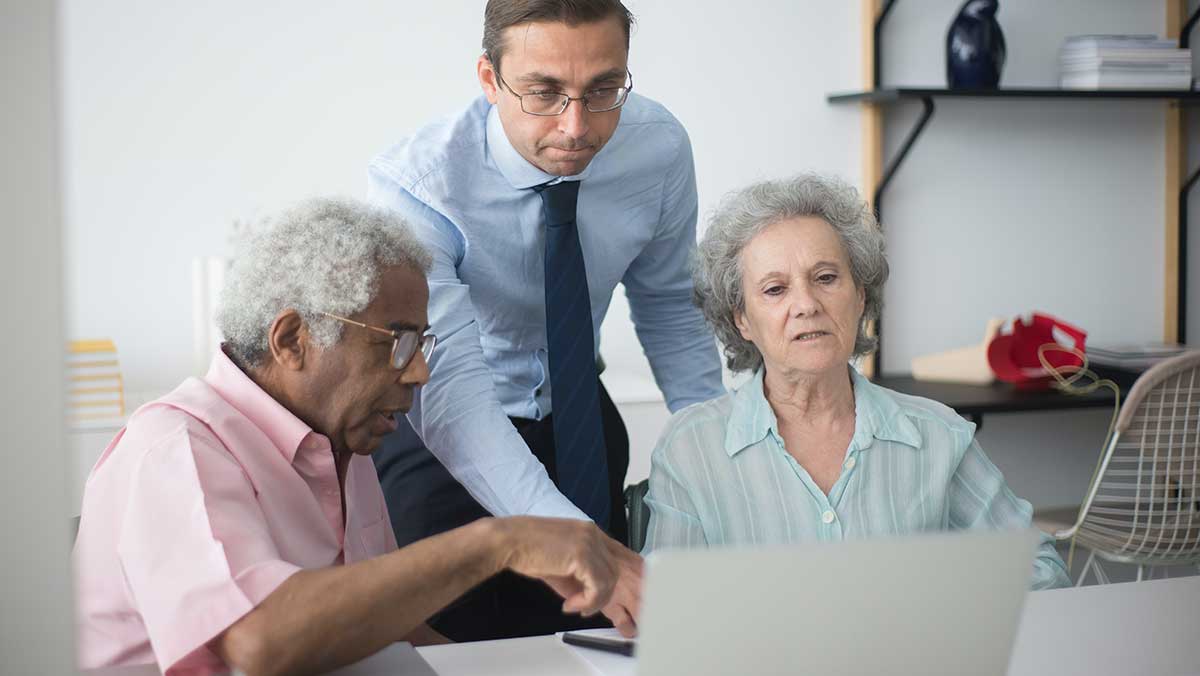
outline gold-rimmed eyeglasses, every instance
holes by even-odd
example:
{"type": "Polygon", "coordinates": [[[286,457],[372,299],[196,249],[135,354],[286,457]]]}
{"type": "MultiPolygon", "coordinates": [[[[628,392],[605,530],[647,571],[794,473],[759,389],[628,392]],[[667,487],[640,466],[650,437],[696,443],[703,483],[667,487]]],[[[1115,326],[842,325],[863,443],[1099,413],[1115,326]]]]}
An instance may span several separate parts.
{"type": "Polygon", "coordinates": [[[632,73],[627,71],[628,82],[625,86],[593,89],[576,98],[557,91],[537,91],[525,94],[519,94],[506,83],[497,68],[495,72],[499,82],[509,93],[518,98],[523,111],[529,114],[540,116],[554,116],[561,115],[572,101],[580,101],[587,111],[594,113],[607,112],[621,107],[626,101],[633,84],[632,73]]]}
{"type": "Polygon", "coordinates": [[[419,349],[427,362],[431,357],[436,345],[437,339],[435,335],[412,329],[397,330],[369,325],[337,315],[321,311],[322,316],[393,337],[393,342],[390,359],[390,366],[398,371],[402,371],[406,369],[419,349]]]}

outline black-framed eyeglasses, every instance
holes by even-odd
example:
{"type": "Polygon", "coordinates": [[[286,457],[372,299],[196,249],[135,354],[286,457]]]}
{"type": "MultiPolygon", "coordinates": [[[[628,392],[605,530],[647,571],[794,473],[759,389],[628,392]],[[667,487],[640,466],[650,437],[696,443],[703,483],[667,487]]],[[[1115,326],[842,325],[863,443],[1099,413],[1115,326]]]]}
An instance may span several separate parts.
{"type": "Polygon", "coordinates": [[[524,94],[519,94],[506,83],[496,67],[496,76],[503,88],[519,99],[522,110],[526,113],[539,116],[556,116],[564,113],[571,101],[580,101],[587,111],[594,113],[607,112],[619,108],[625,103],[633,85],[633,74],[627,71],[628,82],[625,86],[610,88],[601,88],[592,90],[579,97],[571,97],[564,93],[553,91],[541,91],[524,94]]]}
{"type": "Polygon", "coordinates": [[[373,326],[326,312],[320,312],[326,317],[393,337],[393,344],[389,363],[392,368],[401,371],[406,369],[419,349],[427,363],[433,354],[437,339],[435,335],[411,329],[395,330],[387,328],[373,326]]]}

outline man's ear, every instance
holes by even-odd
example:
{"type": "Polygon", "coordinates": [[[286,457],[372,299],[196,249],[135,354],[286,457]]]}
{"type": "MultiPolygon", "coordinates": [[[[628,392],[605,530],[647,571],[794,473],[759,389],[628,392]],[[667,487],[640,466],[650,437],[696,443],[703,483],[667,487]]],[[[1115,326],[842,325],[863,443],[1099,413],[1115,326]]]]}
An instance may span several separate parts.
{"type": "Polygon", "coordinates": [[[268,345],[274,362],[283,369],[297,371],[303,367],[305,358],[310,347],[310,334],[302,317],[295,309],[286,309],[277,316],[270,327],[268,337],[268,345]]]}
{"type": "Polygon", "coordinates": [[[499,94],[499,84],[495,67],[486,54],[482,54],[477,61],[477,75],[482,89],[488,101],[493,105],[497,103],[499,94]]]}

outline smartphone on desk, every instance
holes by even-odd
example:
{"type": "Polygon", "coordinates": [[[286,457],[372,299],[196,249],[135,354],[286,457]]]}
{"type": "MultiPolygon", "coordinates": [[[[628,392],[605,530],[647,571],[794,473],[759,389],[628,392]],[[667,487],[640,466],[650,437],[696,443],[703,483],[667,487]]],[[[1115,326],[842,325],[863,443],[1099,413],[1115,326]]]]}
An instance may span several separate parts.
{"type": "Polygon", "coordinates": [[[636,644],[635,640],[616,637],[599,636],[591,634],[575,632],[563,632],[562,637],[563,642],[570,645],[600,650],[632,657],[635,653],[636,644]]]}

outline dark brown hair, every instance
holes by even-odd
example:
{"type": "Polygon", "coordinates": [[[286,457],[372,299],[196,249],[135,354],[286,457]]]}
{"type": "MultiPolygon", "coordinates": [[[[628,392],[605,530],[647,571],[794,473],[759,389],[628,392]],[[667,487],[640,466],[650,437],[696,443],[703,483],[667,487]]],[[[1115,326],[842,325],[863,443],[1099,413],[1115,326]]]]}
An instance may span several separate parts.
{"type": "Polygon", "coordinates": [[[628,51],[633,15],[620,0],[488,0],[485,10],[482,46],[490,61],[498,68],[504,47],[503,32],[509,27],[537,21],[559,22],[574,26],[616,17],[623,27],[628,51]]]}

